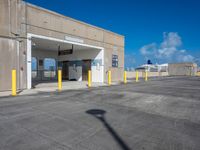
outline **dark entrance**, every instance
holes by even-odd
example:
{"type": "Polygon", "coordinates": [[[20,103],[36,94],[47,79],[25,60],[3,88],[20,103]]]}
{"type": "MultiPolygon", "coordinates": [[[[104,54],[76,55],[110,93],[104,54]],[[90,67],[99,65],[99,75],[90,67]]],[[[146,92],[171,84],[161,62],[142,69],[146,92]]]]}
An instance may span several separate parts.
{"type": "Polygon", "coordinates": [[[62,76],[63,80],[69,80],[69,61],[63,61],[62,64],[62,76]]]}
{"type": "Polygon", "coordinates": [[[91,70],[91,60],[83,60],[82,71],[82,79],[83,81],[87,81],[88,79],[88,71],[91,70]]]}

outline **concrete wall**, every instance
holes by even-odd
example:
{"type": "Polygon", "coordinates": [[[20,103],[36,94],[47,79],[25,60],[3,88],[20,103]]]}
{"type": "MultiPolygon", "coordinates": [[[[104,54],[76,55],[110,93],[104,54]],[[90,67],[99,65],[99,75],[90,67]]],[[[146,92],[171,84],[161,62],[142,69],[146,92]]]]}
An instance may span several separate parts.
{"type": "Polygon", "coordinates": [[[24,14],[25,16],[23,9],[23,3],[22,5],[21,0],[1,0],[0,3],[0,34],[1,36],[12,37],[16,37],[16,36],[21,34],[21,24],[24,14]]]}
{"type": "MultiPolygon", "coordinates": [[[[153,77],[164,76],[168,76],[169,75],[168,72],[148,72],[148,77],[153,77]]],[[[127,74],[127,78],[130,79],[137,77],[136,76],[136,72],[134,71],[128,71],[127,74]]],[[[139,72],[139,77],[142,78],[140,77],[145,77],[145,73],[143,72],[139,72]]]]}
{"type": "Polygon", "coordinates": [[[0,32],[1,36],[6,36],[10,35],[10,13],[9,15],[10,11],[10,1],[5,0],[1,0],[3,1],[0,1],[0,15],[1,13],[0,18],[0,32]]]}
{"type": "MultiPolygon", "coordinates": [[[[19,43],[14,40],[2,38],[0,38],[0,89],[3,90],[7,90],[11,89],[11,73],[12,69],[16,69],[19,70],[19,51],[15,48],[17,48],[19,43]]],[[[19,77],[16,78],[19,80],[19,77]]],[[[19,88],[19,83],[18,86],[19,88]]]]}
{"type": "Polygon", "coordinates": [[[174,76],[195,76],[197,72],[197,64],[189,63],[179,63],[175,64],[169,64],[168,71],[169,69],[169,75],[174,76]]]}
{"type": "Polygon", "coordinates": [[[108,77],[108,72],[106,71],[111,70],[112,74],[112,80],[115,81],[123,81],[124,64],[124,48],[120,47],[116,47],[112,45],[106,44],[105,45],[105,55],[104,53],[105,57],[105,67],[106,73],[104,77],[104,78],[107,83],[108,77]],[[118,55],[119,60],[118,65],[118,67],[117,68],[113,68],[112,65],[112,56],[113,54],[118,55]]]}
{"type": "MultiPolygon", "coordinates": [[[[118,34],[90,25],[62,15],[56,13],[30,4],[27,4],[27,24],[32,27],[28,27],[28,31],[32,31],[35,32],[34,27],[39,28],[40,28],[38,32],[45,34],[47,30],[53,32],[49,32],[46,34],[53,36],[54,38],[54,34],[53,31],[73,36],[84,38],[87,44],[87,40],[89,40],[106,43],[118,46],[124,47],[124,37],[118,34]]],[[[62,35],[61,39],[65,38],[62,35]]],[[[92,44],[98,46],[97,43],[96,44],[92,44]]]]}
{"type": "Polygon", "coordinates": [[[23,9],[24,11],[23,6],[20,0],[1,0],[0,3],[0,54],[1,52],[0,59],[0,91],[6,90],[10,90],[11,88],[11,70],[16,68],[17,72],[17,84],[20,89],[26,88],[26,65],[25,61],[26,57],[26,43],[23,37],[25,35],[23,31],[22,29],[21,31],[21,24],[24,14],[23,9]]]}

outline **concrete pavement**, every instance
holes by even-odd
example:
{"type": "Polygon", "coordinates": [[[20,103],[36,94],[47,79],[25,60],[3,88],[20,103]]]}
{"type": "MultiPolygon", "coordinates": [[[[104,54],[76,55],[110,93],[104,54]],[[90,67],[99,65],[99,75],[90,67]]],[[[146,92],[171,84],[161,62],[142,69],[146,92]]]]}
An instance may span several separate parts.
{"type": "MultiPolygon", "coordinates": [[[[55,82],[51,81],[52,82],[47,81],[49,82],[38,83],[34,85],[34,88],[27,90],[18,90],[17,92],[18,94],[16,95],[30,95],[44,93],[52,92],[56,92],[58,89],[58,84],[55,80],[55,82]]],[[[86,81],[63,81],[62,84],[62,89],[63,91],[70,90],[77,90],[84,89],[88,88],[87,84],[89,83],[86,81]]],[[[12,91],[3,91],[5,92],[0,92],[0,97],[6,97],[11,96],[12,91]]],[[[92,87],[107,86],[107,84],[103,83],[92,83],[92,87]]],[[[114,84],[116,84],[115,82],[114,84]]]]}
{"type": "Polygon", "coordinates": [[[44,150],[128,150],[199,150],[200,144],[200,78],[194,77],[185,77],[171,78],[153,80],[148,82],[132,83],[125,85],[117,85],[109,87],[105,87],[77,90],[72,90],[59,93],[55,92],[24,96],[3,98],[0,98],[0,149],[5,150],[44,150]]]}

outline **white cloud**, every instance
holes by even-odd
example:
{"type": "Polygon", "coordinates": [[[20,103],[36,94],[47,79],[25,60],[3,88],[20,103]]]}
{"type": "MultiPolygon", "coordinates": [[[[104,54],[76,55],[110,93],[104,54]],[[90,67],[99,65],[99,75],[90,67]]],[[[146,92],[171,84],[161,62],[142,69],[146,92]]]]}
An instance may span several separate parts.
{"type": "Polygon", "coordinates": [[[147,55],[151,54],[155,52],[157,48],[156,49],[156,44],[155,43],[151,43],[151,44],[146,45],[141,48],[140,50],[142,54],[143,55],[147,55]]]}
{"type": "Polygon", "coordinates": [[[195,58],[195,62],[199,64],[200,67],[200,56],[197,58],[195,58]]]}
{"type": "Polygon", "coordinates": [[[180,50],[180,53],[185,53],[187,51],[185,50],[180,50]]]}
{"type": "Polygon", "coordinates": [[[154,43],[143,46],[140,50],[141,54],[147,59],[154,59],[154,61],[157,60],[163,62],[193,62],[195,58],[192,55],[188,54],[187,50],[179,48],[182,46],[182,42],[181,38],[178,34],[178,33],[173,32],[165,33],[167,32],[163,33],[163,41],[159,44],[154,43]]]}
{"type": "Polygon", "coordinates": [[[161,49],[158,49],[158,58],[166,58],[164,57],[168,58],[175,54],[177,51],[176,47],[171,47],[167,48],[165,47],[161,49]]]}
{"type": "Polygon", "coordinates": [[[178,47],[182,45],[181,37],[177,34],[179,33],[172,32],[168,33],[164,32],[163,35],[163,39],[164,39],[162,43],[161,44],[161,48],[165,48],[178,47]]]}
{"type": "Polygon", "coordinates": [[[191,55],[187,54],[189,55],[180,55],[179,54],[178,59],[181,63],[181,61],[184,62],[194,62],[195,58],[191,55]]]}

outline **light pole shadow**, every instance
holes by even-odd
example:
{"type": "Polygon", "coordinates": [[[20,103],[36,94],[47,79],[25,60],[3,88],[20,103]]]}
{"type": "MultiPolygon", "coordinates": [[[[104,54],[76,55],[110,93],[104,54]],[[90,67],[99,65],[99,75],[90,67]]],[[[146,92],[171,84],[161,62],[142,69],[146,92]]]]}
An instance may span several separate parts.
{"type": "Polygon", "coordinates": [[[106,111],[99,109],[90,109],[92,110],[87,110],[86,113],[89,114],[93,116],[99,120],[100,120],[107,130],[111,135],[113,138],[121,148],[123,150],[131,150],[128,146],[122,139],[114,129],[110,126],[105,117],[106,111]]]}

